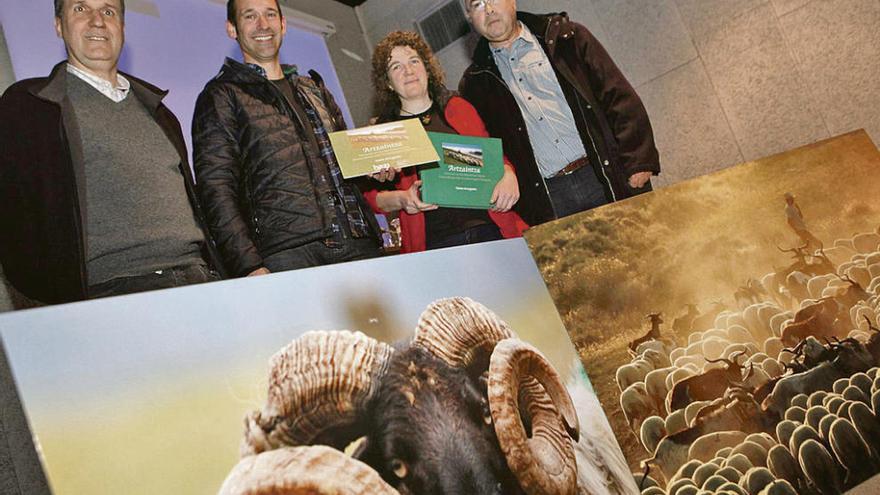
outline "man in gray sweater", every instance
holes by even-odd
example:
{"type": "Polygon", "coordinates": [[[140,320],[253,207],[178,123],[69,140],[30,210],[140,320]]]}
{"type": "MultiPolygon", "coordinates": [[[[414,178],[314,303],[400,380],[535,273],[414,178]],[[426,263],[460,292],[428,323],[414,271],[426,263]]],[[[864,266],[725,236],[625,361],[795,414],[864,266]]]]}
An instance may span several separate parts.
{"type": "Polygon", "coordinates": [[[116,69],[124,40],[124,0],[55,0],[55,27],[66,48],[69,60],[56,65],[49,77],[21,81],[10,87],[0,100],[0,195],[7,204],[0,211],[0,231],[7,237],[0,245],[0,256],[5,274],[21,301],[56,303],[204,282],[219,278],[207,268],[212,248],[201,218],[178,121],[161,102],[166,92],[116,69]]]}

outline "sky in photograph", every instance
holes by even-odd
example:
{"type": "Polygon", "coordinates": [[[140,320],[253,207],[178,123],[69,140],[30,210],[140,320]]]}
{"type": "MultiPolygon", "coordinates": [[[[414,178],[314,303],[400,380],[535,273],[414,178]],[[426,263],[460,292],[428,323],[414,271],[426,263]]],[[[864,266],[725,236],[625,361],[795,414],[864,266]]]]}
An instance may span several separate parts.
{"type": "Polygon", "coordinates": [[[520,239],[419,254],[394,257],[215,283],[11,313],[0,315],[0,330],[20,389],[29,408],[55,407],[61,401],[81,401],[184,376],[260,363],[261,370],[271,354],[308,330],[352,329],[375,335],[371,327],[391,329],[393,341],[410,335],[423,309],[436,298],[466,295],[484,304],[513,324],[528,307],[541,322],[540,333],[566,335],[524,242],[520,239]]]}

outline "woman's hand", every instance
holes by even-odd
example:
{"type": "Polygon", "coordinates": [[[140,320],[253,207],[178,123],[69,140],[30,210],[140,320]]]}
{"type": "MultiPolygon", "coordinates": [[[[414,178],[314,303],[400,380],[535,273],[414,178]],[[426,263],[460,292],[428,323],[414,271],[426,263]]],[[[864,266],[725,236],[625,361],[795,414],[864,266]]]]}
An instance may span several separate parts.
{"type": "Polygon", "coordinates": [[[377,172],[371,173],[367,176],[380,182],[392,181],[395,178],[396,174],[400,173],[400,170],[389,166],[377,172]]]}
{"type": "Polygon", "coordinates": [[[377,204],[381,210],[391,213],[392,212],[402,210],[409,214],[413,214],[438,209],[437,205],[422,202],[420,196],[419,191],[422,181],[417,179],[410,187],[405,190],[389,191],[383,191],[378,193],[376,198],[377,204]]]}
{"type": "Polygon", "coordinates": [[[505,163],[503,175],[494,188],[490,202],[493,205],[491,209],[498,212],[505,212],[510,210],[516,203],[520,197],[517,177],[510,166],[505,163]]]}
{"type": "Polygon", "coordinates": [[[397,192],[400,193],[400,199],[401,209],[410,214],[411,214],[438,209],[437,205],[426,203],[421,201],[419,189],[422,183],[422,180],[416,180],[407,190],[397,192]]]}

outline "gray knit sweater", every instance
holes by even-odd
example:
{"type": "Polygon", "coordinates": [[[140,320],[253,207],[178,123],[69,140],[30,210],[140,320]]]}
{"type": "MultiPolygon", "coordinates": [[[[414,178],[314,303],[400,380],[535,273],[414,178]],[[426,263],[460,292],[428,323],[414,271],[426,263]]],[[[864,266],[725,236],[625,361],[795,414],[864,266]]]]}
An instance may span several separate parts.
{"type": "Polygon", "coordinates": [[[176,266],[203,263],[199,250],[199,243],[203,238],[188,201],[178,166],[180,157],[162,130],[138,99],[130,94],[117,104],[77,77],[68,77],[67,88],[80,131],[85,169],[87,219],[86,224],[88,282],[92,285],[123,276],[140,275],[176,266]]]}

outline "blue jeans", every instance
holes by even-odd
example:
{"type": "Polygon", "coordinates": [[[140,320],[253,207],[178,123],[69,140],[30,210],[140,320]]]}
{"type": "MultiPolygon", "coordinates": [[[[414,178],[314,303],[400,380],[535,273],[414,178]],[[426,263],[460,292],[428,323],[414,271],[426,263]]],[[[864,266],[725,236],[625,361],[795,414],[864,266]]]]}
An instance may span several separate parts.
{"type": "Polygon", "coordinates": [[[460,245],[473,244],[502,239],[500,229],[493,223],[488,224],[484,224],[468,229],[463,232],[430,242],[426,246],[427,250],[451,247],[460,245]]]}
{"type": "Polygon", "coordinates": [[[611,201],[606,195],[604,188],[597,178],[596,174],[591,166],[585,166],[567,175],[545,179],[551,201],[556,217],[559,218],[607,204],[611,201]]]}
{"type": "Polygon", "coordinates": [[[289,249],[264,257],[264,266],[272,272],[284,271],[372,258],[379,256],[380,252],[379,244],[372,238],[361,238],[355,239],[347,238],[339,241],[330,239],[312,241],[304,245],[289,249]]]}
{"type": "Polygon", "coordinates": [[[209,271],[205,265],[187,265],[163,270],[142,275],[121,277],[115,278],[89,287],[88,292],[89,299],[113,296],[183,286],[220,280],[219,276],[209,271]]]}

